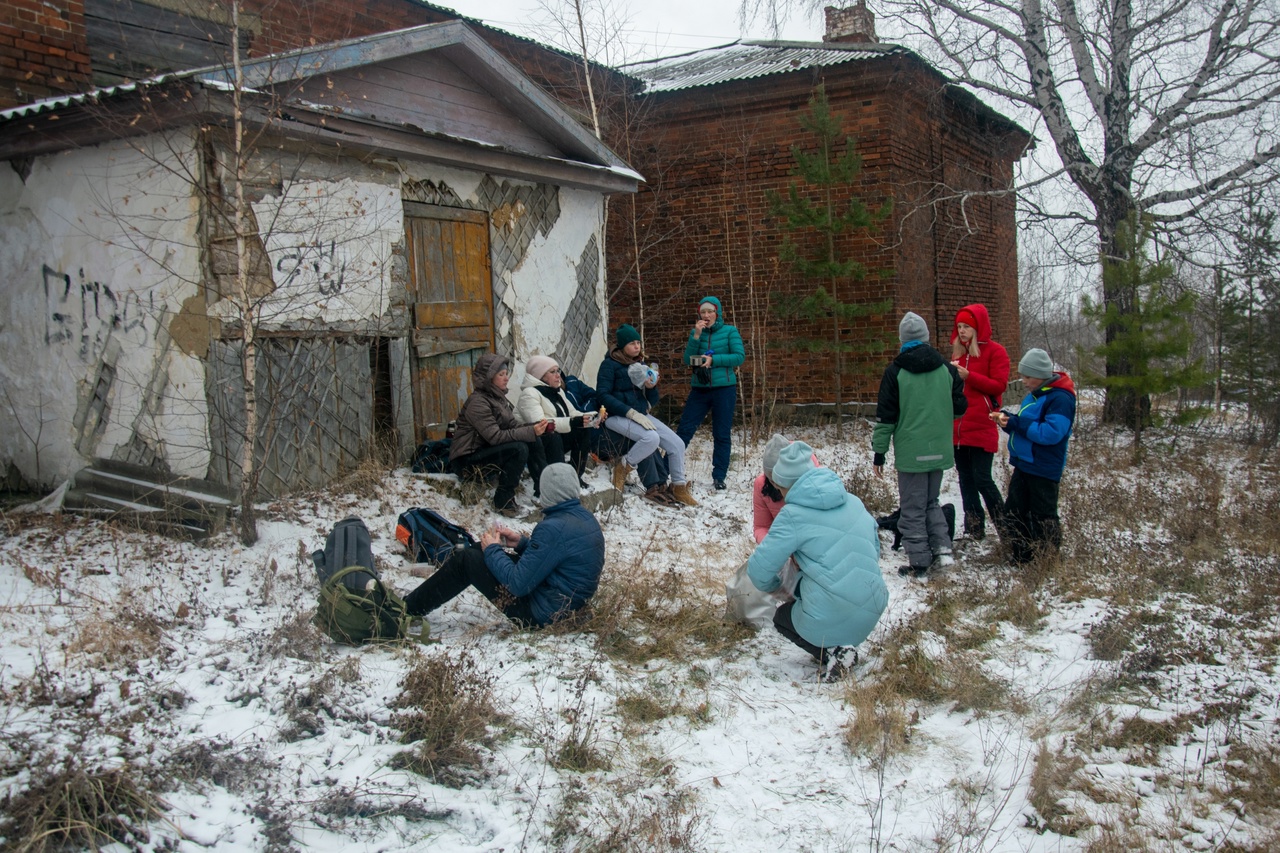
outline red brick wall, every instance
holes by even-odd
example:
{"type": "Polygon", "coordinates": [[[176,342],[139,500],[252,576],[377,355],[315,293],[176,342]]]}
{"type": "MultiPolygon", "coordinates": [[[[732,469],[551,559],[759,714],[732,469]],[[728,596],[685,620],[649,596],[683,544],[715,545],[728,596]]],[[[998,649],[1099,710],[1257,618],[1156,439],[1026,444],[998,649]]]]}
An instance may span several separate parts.
{"type": "MultiPolygon", "coordinates": [[[[888,314],[840,323],[840,339],[855,344],[884,331],[894,336],[901,313],[911,309],[928,319],[936,344],[945,345],[956,309],[977,300],[990,307],[999,338],[1017,344],[1017,288],[1013,198],[993,196],[988,190],[1008,183],[1012,160],[1008,135],[975,113],[956,109],[939,89],[937,78],[905,56],[655,96],[629,142],[634,164],[649,182],[635,199],[615,196],[609,220],[608,263],[611,323],[643,324],[649,357],[687,374],[677,363],[701,296],[718,295],[747,342],[748,364],[743,367],[744,398],[760,403],[834,402],[833,354],[799,351],[778,344],[795,336],[830,338],[830,320],[818,325],[779,317],[770,304],[775,294],[805,296],[816,287],[781,264],[778,254],[785,232],[769,214],[766,191],[785,192],[793,181],[791,146],[813,144],[799,123],[816,84],[821,81],[846,134],[854,137],[864,166],[853,191],[871,208],[891,198],[894,212],[872,232],[845,236],[836,251],[884,274],[841,286],[841,301],[893,300],[888,314]],[[957,190],[980,194],[951,198],[957,190]]],[[[845,399],[873,399],[880,371],[890,351],[860,357],[862,372],[845,380],[845,399]]]]}
{"type": "MultiPolygon", "coordinates": [[[[91,88],[91,70],[84,21],[84,0],[0,0],[0,109],[63,93],[84,91],[91,88]]],[[[452,19],[456,18],[409,0],[367,0],[358,4],[343,0],[240,0],[243,31],[250,33],[248,54],[252,57],[452,19]]],[[[589,116],[577,63],[528,41],[477,27],[478,31],[492,46],[583,117],[589,116]]]]}
{"type": "Polygon", "coordinates": [[[6,0],[0,7],[0,109],[6,108],[52,96],[82,91],[89,86],[89,58],[87,54],[82,1],[78,0],[54,4],[37,0],[6,0]]]}

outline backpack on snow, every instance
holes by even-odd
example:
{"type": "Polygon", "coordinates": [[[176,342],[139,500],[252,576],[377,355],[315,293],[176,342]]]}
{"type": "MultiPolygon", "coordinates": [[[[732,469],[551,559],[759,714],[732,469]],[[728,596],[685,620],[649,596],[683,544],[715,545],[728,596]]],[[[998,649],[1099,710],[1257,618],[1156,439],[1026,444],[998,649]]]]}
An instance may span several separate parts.
{"type": "Polygon", "coordinates": [[[372,553],[370,532],[360,518],[351,517],[337,523],[327,537],[324,549],[313,552],[312,556],[321,584],[321,588],[314,623],[334,641],[354,645],[366,642],[391,642],[406,639],[415,633],[424,641],[429,637],[429,628],[425,619],[408,615],[404,600],[380,581],[372,553]]]}
{"type": "Polygon", "coordinates": [[[415,473],[447,473],[449,469],[449,458],[451,443],[450,437],[442,439],[425,441],[416,448],[411,464],[411,470],[415,473]]]}
{"type": "MultiPolygon", "coordinates": [[[[902,536],[898,528],[898,523],[900,515],[900,508],[888,515],[877,518],[878,529],[892,531],[894,538],[891,548],[895,551],[901,549],[902,536]]],[[[948,534],[951,539],[955,539],[956,519],[956,514],[954,505],[950,503],[940,505],[948,528],[948,534]]]]}
{"type": "Polygon", "coordinates": [[[466,529],[446,519],[429,508],[417,507],[404,511],[397,520],[396,538],[405,547],[407,556],[414,562],[440,564],[458,547],[478,547],[478,542],[466,529]]]}

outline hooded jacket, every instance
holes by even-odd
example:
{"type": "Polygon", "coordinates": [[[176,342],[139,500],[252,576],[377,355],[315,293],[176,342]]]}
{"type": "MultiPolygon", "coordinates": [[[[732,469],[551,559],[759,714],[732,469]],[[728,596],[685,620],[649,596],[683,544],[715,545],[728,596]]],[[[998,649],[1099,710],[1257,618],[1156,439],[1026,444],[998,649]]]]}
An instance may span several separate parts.
{"type": "Polygon", "coordinates": [[[516,597],[529,597],[533,616],[539,625],[547,625],[582,607],[596,592],[605,557],[605,544],[601,528],[595,516],[573,498],[543,509],[544,519],[534,529],[531,535],[522,537],[515,550],[518,556],[515,560],[498,544],[489,545],[484,552],[485,563],[491,574],[516,597]]]}
{"type": "Polygon", "coordinates": [[[824,647],[860,644],[871,633],[887,605],[888,593],[879,566],[880,546],[876,523],[858,498],[848,493],[838,475],[827,468],[814,468],[804,473],[787,492],[783,507],[748,562],[748,575],[755,586],[766,593],[780,586],[778,573],[788,558],[794,556],[800,572],[792,618],[796,630],[807,642],[824,647]]]}
{"type": "Polygon", "coordinates": [[[1011,465],[1024,473],[1055,481],[1060,480],[1066,463],[1068,442],[1073,429],[1076,404],[1076,395],[1073,382],[1065,372],[1057,372],[1051,380],[1047,380],[1024,398],[1017,414],[1010,414],[1004,430],[1009,436],[1008,447],[1011,465]]]}
{"type": "Polygon", "coordinates": [[[691,380],[692,386],[696,388],[726,387],[737,384],[736,368],[742,365],[745,359],[745,351],[741,336],[736,327],[726,324],[723,319],[724,313],[719,298],[712,296],[701,298],[698,304],[709,303],[715,305],[717,312],[716,322],[699,334],[690,333],[683,355],[684,364],[690,365],[693,357],[713,352],[713,365],[708,372],[709,381],[702,381],[696,371],[691,380]]]}
{"type": "Polygon", "coordinates": [[[508,398],[492,384],[497,374],[508,367],[507,359],[494,353],[485,353],[479,357],[472,371],[473,392],[467,397],[458,416],[456,430],[450,446],[450,462],[454,461],[486,447],[513,442],[532,442],[537,438],[533,425],[521,425],[515,415],[514,408],[508,398]]]}
{"type": "MultiPolygon", "coordinates": [[[[963,381],[967,408],[962,417],[954,423],[953,445],[975,447],[994,454],[999,448],[999,430],[987,415],[1000,408],[1002,395],[1008,386],[1010,371],[1010,361],[1006,348],[993,340],[988,311],[982,303],[963,306],[976,319],[975,338],[979,348],[979,356],[973,356],[966,351],[958,357],[958,366],[968,369],[969,374],[963,381]]],[[[953,327],[951,341],[954,346],[958,338],[958,325],[953,327]]]]}
{"type": "Polygon", "coordinates": [[[894,448],[896,470],[905,473],[918,473],[949,469],[954,465],[953,422],[965,413],[967,406],[963,381],[953,366],[932,346],[923,343],[903,348],[884,372],[879,391],[872,445],[876,465],[882,465],[891,442],[894,448]]]}

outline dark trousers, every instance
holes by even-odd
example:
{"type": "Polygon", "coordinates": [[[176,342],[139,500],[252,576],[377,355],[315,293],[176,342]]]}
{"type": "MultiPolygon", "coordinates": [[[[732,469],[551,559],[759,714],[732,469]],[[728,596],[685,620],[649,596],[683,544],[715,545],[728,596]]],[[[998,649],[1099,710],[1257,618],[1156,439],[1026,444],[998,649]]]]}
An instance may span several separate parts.
{"type": "Polygon", "coordinates": [[[992,477],[991,471],[994,454],[973,446],[955,446],[954,453],[964,514],[964,531],[969,534],[985,535],[983,503],[994,524],[999,528],[1001,514],[1003,510],[1003,499],[992,477]]]}
{"type": "Polygon", "coordinates": [[[803,638],[794,627],[791,614],[796,602],[792,600],[783,604],[775,610],[773,620],[775,628],[779,633],[810,654],[821,663],[826,663],[828,649],[814,644],[803,638]]]}
{"type": "Polygon", "coordinates": [[[1056,549],[1061,546],[1061,528],[1058,512],[1059,482],[1026,473],[1015,467],[1009,486],[1009,494],[1004,508],[1001,535],[1010,547],[1010,557],[1015,564],[1027,564],[1049,548],[1056,549]]]}
{"type": "Polygon", "coordinates": [[[588,453],[589,441],[585,428],[574,428],[568,433],[558,433],[550,430],[532,444],[528,460],[528,469],[534,484],[535,495],[540,494],[540,475],[547,465],[565,462],[566,451],[570,454],[570,463],[580,478],[585,468],[585,464],[588,453]]]}
{"type": "Polygon", "coordinates": [[[530,451],[530,444],[523,442],[510,442],[486,447],[451,461],[451,468],[455,474],[464,479],[475,479],[487,481],[495,473],[499,479],[493,500],[495,507],[502,509],[516,506],[514,496],[530,451]]]}
{"type": "Polygon", "coordinates": [[[687,447],[709,411],[712,417],[713,448],[712,463],[712,478],[717,481],[723,481],[726,477],[731,455],[731,430],[737,398],[737,385],[714,388],[692,388],[684,406],[676,434],[687,447]]]}
{"type": "Polygon", "coordinates": [[[482,548],[477,547],[456,548],[435,573],[404,598],[409,614],[420,616],[427,614],[456,597],[470,586],[475,588],[497,607],[513,622],[523,627],[533,627],[537,625],[528,599],[516,597],[493,577],[486,565],[482,548]]]}

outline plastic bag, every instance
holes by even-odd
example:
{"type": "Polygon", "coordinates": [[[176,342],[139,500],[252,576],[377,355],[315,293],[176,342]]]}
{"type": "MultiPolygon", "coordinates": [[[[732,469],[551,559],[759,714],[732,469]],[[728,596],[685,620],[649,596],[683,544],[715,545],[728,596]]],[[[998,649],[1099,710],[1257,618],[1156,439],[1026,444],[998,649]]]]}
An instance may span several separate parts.
{"type": "Polygon", "coordinates": [[[726,620],[751,625],[757,628],[765,628],[772,624],[774,612],[781,603],[792,599],[799,578],[797,565],[793,559],[788,559],[780,571],[781,586],[772,593],[761,592],[752,582],[747,573],[747,562],[743,563],[726,583],[726,620]]]}

